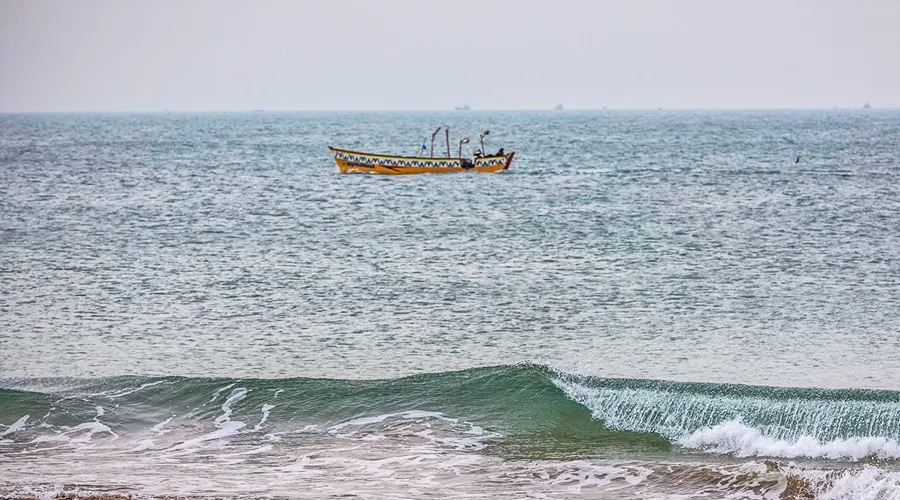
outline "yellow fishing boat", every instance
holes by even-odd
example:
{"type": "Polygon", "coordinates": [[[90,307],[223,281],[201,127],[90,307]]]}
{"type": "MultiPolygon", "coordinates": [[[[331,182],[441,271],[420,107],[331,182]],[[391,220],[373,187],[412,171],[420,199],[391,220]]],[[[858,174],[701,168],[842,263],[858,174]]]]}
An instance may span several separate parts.
{"type": "MultiPolygon", "coordinates": [[[[349,173],[353,172],[387,174],[420,174],[431,173],[476,172],[493,173],[508,169],[513,159],[515,152],[505,153],[502,148],[496,154],[484,156],[480,153],[484,148],[484,140],[490,131],[486,131],[480,136],[482,149],[475,152],[475,158],[471,159],[462,157],[462,145],[468,143],[469,139],[459,140],[459,153],[457,158],[449,157],[450,148],[449,143],[449,126],[447,132],[447,157],[419,157],[373,154],[337,148],[329,146],[334,155],[335,161],[341,173],[349,173]]],[[[432,135],[432,155],[434,151],[434,137],[442,129],[438,128],[432,135]]],[[[428,149],[424,143],[422,149],[428,149]]]]}
{"type": "Polygon", "coordinates": [[[394,156],[365,153],[329,147],[335,156],[335,160],[339,169],[343,173],[357,172],[387,174],[414,174],[463,172],[467,171],[493,173],[508,169],[516,153],[508,153],[496,156],[478,157],[473,160],[465,158],[439,158],[394,156]]]}

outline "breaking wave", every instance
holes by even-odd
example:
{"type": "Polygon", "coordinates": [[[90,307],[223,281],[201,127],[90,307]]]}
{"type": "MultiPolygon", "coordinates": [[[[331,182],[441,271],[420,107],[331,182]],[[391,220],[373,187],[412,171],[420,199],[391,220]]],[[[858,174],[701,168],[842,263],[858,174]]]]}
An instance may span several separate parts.
{"type": "Polygon", "coordinates": [[[333,433],[360,426],[377,435],[403,415],[432,418],[448,426],[448,433],[482,431],[487,448],[501,454],[551,459],[602,456],[611,448],[635,451],[725,454],[740,457],[812,458],[854,462],[866,459],[900,459],[900,392],[891,391],[782,388],[589,377],[556,371],[541,365],[521,364],[421,375],[389,380],[277,379],[213,379],[170,377],[121,377],[101,379],[0,379],[0,447],[21,449],[121,439],[131,447],[168,445],[175,451],[226,438],[279,435],[316,430],[333,433]]]}

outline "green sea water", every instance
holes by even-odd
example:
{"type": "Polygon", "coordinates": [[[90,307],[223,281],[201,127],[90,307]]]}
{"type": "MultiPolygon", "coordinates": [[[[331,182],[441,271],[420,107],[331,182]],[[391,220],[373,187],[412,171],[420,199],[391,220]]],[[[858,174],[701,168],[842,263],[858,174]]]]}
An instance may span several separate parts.
{"type": "Polygon", "coordinates": [[[140,495],[416,498],[439,494],[454,497],[661,498],[674,495],[800,498],[797,487],[820,498],[900,498],[900,336],[900,188],[900,112],[879,110],[830,111],[740,111],[380,113],[86,114],[0,116],[0,471],[0,496],[54,496],[67,483],[86,495],[105,491],[140,495]],[[490,129],[488,148],[517,152],[512,168],[505,173],[410,176],[339,175],[326,146],[395,154],[419,154],[423,136],[448,123],[454,142],[490,129]]]}

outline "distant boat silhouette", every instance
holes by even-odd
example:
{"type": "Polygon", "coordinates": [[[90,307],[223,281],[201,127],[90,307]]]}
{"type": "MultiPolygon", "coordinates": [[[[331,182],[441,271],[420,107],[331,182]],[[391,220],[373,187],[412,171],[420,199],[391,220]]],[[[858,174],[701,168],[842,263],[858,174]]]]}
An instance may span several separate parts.
{"type": "Polygon", "coordinates": [[[461,107],[458,106],[454,108],[456,109],[454,110],[461,110],[459,111],[469,110],[471,109],[469,105],[465,105],[461,107]]]}
{"type": "Polygon", "coordinates": [[[564,108],[562,104],[558,104],[553,108],[556,110],[563,110],[564,108]]]}
{"type": "Polygon", "coordinates": [[[863,107],[863,109],[871,109],[871,105],[867,102],[866,102],[863,107]]]}

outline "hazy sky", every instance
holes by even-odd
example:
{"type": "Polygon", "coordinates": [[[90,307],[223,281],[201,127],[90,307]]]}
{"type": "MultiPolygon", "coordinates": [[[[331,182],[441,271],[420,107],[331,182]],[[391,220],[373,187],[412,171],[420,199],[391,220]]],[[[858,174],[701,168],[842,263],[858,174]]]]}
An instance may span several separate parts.
{"type": "Polygon", "coordinates": [[[182,0],[0,0],[0,111],[330,109],[448,109],[466,103],[477,109],[547,109],[560,102],[569,108],[736,108],[859,107],[868,100],[875,107],[900,107],[900,0],[709,0],[538,1],[524,0],[439,1],[435,0],[182,0]]]}

